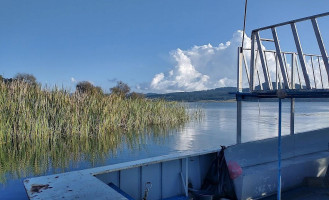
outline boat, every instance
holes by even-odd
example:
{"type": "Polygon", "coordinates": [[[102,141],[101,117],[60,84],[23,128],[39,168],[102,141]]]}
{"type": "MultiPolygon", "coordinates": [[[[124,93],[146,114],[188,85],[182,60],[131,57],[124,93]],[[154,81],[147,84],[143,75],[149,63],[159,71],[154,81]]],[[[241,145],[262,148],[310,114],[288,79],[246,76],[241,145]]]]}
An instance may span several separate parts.
{"type": "Polygon", "coordinates": [[[324,76],[329,77],[329,65],[328,58],[317,22],[317,18],[324,18],[328,16],[328,12],[265,27],[253,30],[251,34],[251,48],[247,49],[242,46],[238,48],[237,110],[237,133],[236,144],[226,147],[220,147],[213,149],[205,149],[182,152],[150,158],[60,174],[30,178],[23,181],[28,196],[31,200],[40,199],[143,199],[156,200],[163,199],[167,200],[182,199],[258,199],[275,198],[280,199],[297,193],[290,193],[301,187],[328,188],[329,178],[328,166],[329,162],[329,128],[325,128],[296,134],[294,130],[294,106],[296,98],[329,98],[329,90],[323,82],[324,76]],[[242,112],[243,100],[270,98],[278,100],[278,137],[242,143],[242,135],[242,112]],[[303,54],[295,23],[311,21],[319,47],[321,55],[303,54]],[[276,28],[283,26],[291,26],[297,52],[282,52],[280,46],[276,28]],[[281,115],[283,98],[291,101],[290,134],[281,136],[281,115]],[[260,37],[259,32],[270,29],[274,39],[265,39],[260,37]],[[273,42],[276,50],[265,50],[261,42],[273,42]],[[314,72],[314,60],[318,60],[318,68],[321,74],[317,76],[314,72]],[[310,58],[313,71],[307,71],[306,57],[310,58]],[[243,76],[247,80],[249,91],[243,90],[243,76]],[[275,74],[268,71],[274,63],[275,74]],[[269,62],[269,56],[273,56],[276,62],[269,62]],[[290,55],[291,63],[290,65],[285,55],[290,55]],[[250,68],[248,68],[247,58],[249,58],[250,68]]]}

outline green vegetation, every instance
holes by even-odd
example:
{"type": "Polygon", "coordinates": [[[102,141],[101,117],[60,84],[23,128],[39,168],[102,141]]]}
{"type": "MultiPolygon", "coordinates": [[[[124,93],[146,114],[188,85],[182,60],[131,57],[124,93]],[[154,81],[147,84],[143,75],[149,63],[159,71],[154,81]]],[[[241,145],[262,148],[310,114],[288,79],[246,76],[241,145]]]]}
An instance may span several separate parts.
{"type": "Polygon", "coordinates": [[[19,73],[15,75],[14,80],[27,83],[28,84],[33,85],[37,85],[36,79],[33,75],[24,73],[19,73]]]}
{"type": "Polygon", "coordinates": [[[112,93],[104,95],[101,89],[93,86],[87,82],[82,82],[77,85],[77,92],[71,93],[64,89],[54,88],[44,88],[29,76],[20,76],[13,79],[0,80],[0,181],[5,181],[5,174],[11,173],[16,177],[44,173],[48,168],[66,167],[81,159],[94,163],[96,159],[116,150],[123,141],[129,145],[134,144],[134,138],[138,140],[146,134],[153,133],[162,133],[168,128],[179,127],[194,116],[189,114],[185,106],[175,102],[168,102],[164,100],[150,100],[137,93],[129,93],[128,86],[121,82],[115,87],[111,89],[112,93]]]}
{"type": "Polygon", "coordinates": [[[92,85],[90,82],[86,81],[81,81],[83,82],[79,82],[76,86],[76,91],[81,94],[84,93],[90,95],[97,95],[95,94],[102,95],[103,93],[103,92],[101,88],[102,87],[97,87],[92,85]]]}

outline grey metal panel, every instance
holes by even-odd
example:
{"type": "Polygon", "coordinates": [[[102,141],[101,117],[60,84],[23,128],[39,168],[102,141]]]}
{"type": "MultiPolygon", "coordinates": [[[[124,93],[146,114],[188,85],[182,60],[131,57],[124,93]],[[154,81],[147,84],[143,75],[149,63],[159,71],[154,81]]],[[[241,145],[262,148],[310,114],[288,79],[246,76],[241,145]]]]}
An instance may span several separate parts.
{"type": "Polygon", "coordinates": [[[143,166],[142,167],[142,181],[141,179],[142,196],[144,196],[145,186],[145,185],[147,182],[151,182],[152,186],[148,193],[148,199],[157,200],[157,199],[161,199],[161,167],[160,163],[155,164],[143,166]]]}
{"type": "Polygon", "coordinates": [[[121,170],[120,175],[120,189],[127,193],[128,194],[135,199],[140,199],[141,195],[141,189],[140,180],[140,167],[135,167],[137,168],[133,168],[125,170],[121,170]]]}
{"type": "Polygon", "coordinates": [[[187,182],[191,183],[193,189],[200,189],[201,187],[201,176],[199,160],[199,156],[193,156],[195,157],[190,157],[188,162],[189,162],[188,166],[189,176],[189,181],[187,182]]]}
{"type": "Polygon", "coordinates": [[[306,67],[306,65],[302,48],[300,42],[297,30],[295,23],[292,23],[291,26],[292,32],[294,37],[295,43],[299,58],[303,74],[306,86],[307,89],[311,89],[310,82],[308,74],[306,67]]]}
{"type": "Polygon", "coordinates": [[[174,161],[164,162],[162,166],[162,192],[162,197],[164,198],[168,198],[170,197],[184,194],[183,188],[182,187],[182,183],[180,173],[182,168],[180,160],[172,160],[174,161]]]}
{"type": "Polygon", "coordinates": [[[200,174],[201,172],[201,178],[202,184],[204,180],[211,165],[213,160],[216,158],[216,154],[218,153],[213,153],[211,154],[203,155],[199,157],[200,169],[201,169],[200,174]]]}
{"type": "Polygon", "coordinates": [[[313,27],[317,40],[320,50],[325,67],[327,72],[328,78],[329,80],[329,64],[326,50],[324,45],[323,42],[321,34],[316,20],[317,19],[313,18],[311,19],[313,27]]]}
{"type": "Polygon", "coordinates": [[[105,183],[107,184],[112,183],[117,186],[119,187],[119,171],[116,171],[114,172],[101,174],[94,176],[99,179],[105,183]]]}
{"type": "MultiPolygon", "coordinates": [[[[239,199],[258,199],[262,196],[272,195],[270,194],[276,193],[277,181],[277,162],[271,162],[251,167],[243,168],[243,175],[234,180],[235,184],[239,189],[237,193],[239,199]]],[[[329,161],[329,152],[319,152],[312,154],[305,155],[292,159],[284,160],[282,164],[282,182],[283,190],[290,189],[301,185],[305,177],[314,177],[325,176],[320,172],[326,171],[329,161]]]]}
{"type": "Polygon", "coordinates": [[[266,89],[272,90],[272,85],[271,81],[265,61],[264,54],[262,46],[260,39],[259,34],[258,32],[255,32],[257,44],[261,62],[264,76],[265,82],[265,84],[267,88],[266,89]]]}
{"type": "Polygon", "coordinates": [[[182,169],[181,176],[183,184],[183,189],[185,193],[185,196],[188,196],[188,173],[189,175],[188,166],[188,158],[183,158],[185,159],[181,159],[181,163],[182,169]]]}
{"type": "Polygon", "coordinates": [[[278,58],[281,71],[282,76],[283,78],[284,84],[286,88],[289,88],[289,83],[288,83],[289,81],[287,77],[286,70],[285,72],[284,66],[281,49],[280,46],[276,31],[276,29],[274,28],[272,28],[272,34],[273,36],[276,49],[276,53],[278,58]]]}
{"type": "MultiPolygon", "coordinates": [[[[228,147],[225,151],[225,156],[228,161],[233,160],[240,164],[242,168],[245,167],[252,166],[275,161],[278,159],[277,152],[277,138],[272,138],[268,139],[245,143],[228,147]]],[[[282,137],[282,159],[286,159],[301,155],[304,155],[316,152],[324,151],[328,150],[329,136],[329,127],[324,129],[317,130],[291,135],[287,135],[282,137]]]]}

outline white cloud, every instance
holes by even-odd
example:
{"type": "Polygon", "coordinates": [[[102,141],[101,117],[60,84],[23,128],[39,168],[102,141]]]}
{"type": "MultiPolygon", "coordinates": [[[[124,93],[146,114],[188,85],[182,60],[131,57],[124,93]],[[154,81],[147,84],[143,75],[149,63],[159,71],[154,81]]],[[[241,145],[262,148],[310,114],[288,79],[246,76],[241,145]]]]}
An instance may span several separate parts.
{"type": "Polygon", "coordinates": [[[71,83],[76,83],[78,81],[73,77],[71,77],[71,83]]]}
{"type": "MultiPolygon", "coordinates": [[[[161,93],[184,91],[193,91],[211,89],[221,87],[236,86],[237,66],[237,47],[241,46],[242,35],[242,31],[238,30],[233,35],[232,39],[224,43],[220,43],[217,47],[210,44],[198,46],[194,46],[187,50],[177,49],[169,53],[175,62],[173,67],[167,72],[162,72],[155,75],[151,83],[142,88],[149,91],[161,93]]],[[[328,80],[327,76],[324,76],[325,68],[322,60],[318,60],[314,57],[313,66],[309,57],[306,57],[306,65],[312,87],[322,88],[322,83],[324,88],[329,88],[328,80]],[[313,70],[316,81],[314,84],[313,70]],[[321,70],[322,72],[322,82],[321,79],[321,70]]],[[[276,71],[277,63],[273,52],[267,52],[265,55],[266,63],[272,83],[276,81],[276,71]]],[[[256,55],[256,67],[255,84],[264,83],[264,74],[259,55],[256,55]]],[[[299,65],[299,71],[295,70],[295,83],[306,85],[299,65]]],[[[287,56],[284,60],[286,60],[286,67],[288,78],[289,80],[291,76],[291,57],[287,56]]],[[[250,38],[245,35],[244,48],[250,48],[251,44],[250,38]]],[[[249,68],[250,58],[250,51],[245,51],[244,54],[246,58],[248,68],[249,68]]],[[[248,87],[248,84],[243,66],[243,83],[244,87],[248,87]]],[[[280,82],[283,82],[282,75],[279,67],[279,72],[280,82]]],[[[265,45],[261,47],[265,50],[265,45]]]]}
{"type": "Polygon", "coordinates": [[[231,86],[235,86],[236,82],[236,80],[230,79],[225,77],[225,78],[220,79],[217,83],[216,85],[215,83],[215,87],[222,87],[231,86]]]}
{"type": "MultiPolygon", "coordinates": [[[[189,91],[203,90],[228,86],[235,86],[236,80],[237,47],[241,45],[242,35],[242,31],[235,31],[231,40],[225,43],[221,43],[217,46],[212,46],[211,44],[199,46],[194,46],[190,49],[186,50],[178,49],[171,52],[170,54],[175,62],[175,66],[169,72],[156,74],[153,79],[150,85],[150,89],[155,92],[165,93],[166,92],[189,91]]],[[[250,38],[245,36],[245,47],[250,49],[250,38]]]]}

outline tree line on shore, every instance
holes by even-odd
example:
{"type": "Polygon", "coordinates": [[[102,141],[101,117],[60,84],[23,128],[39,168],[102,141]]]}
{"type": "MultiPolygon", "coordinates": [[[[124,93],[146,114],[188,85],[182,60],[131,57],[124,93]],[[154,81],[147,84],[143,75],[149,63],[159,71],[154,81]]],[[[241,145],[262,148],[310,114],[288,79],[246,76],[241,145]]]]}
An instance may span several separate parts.
{"type": "MultiPolygon", "coordinates": [[[[124,97],[137,98],[144,98],[144,94],[134,92],[130,92],[131,90],[129,86],[125,83],[121,81],[118,81],[116,86],[110,88],[111,94],[113,94],[124,97]]],[[[88,81],[81,81],[76,84],[76,93],[91,95],[108,95],[106,94],[105,94],[101,87],[93,85],[93,84],[88,81]]],[[[16,81],[20,81],[28,84],[32,86],[40,86],[40,85],[34,75],[26,73],[18,73],[12,78],[4,78],[1,74],[0,77],[0,81],[1,81],[8,84],[13,82],[16,81]]]]}

